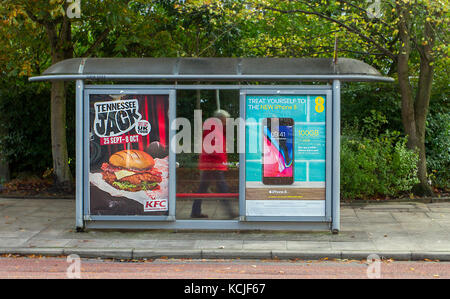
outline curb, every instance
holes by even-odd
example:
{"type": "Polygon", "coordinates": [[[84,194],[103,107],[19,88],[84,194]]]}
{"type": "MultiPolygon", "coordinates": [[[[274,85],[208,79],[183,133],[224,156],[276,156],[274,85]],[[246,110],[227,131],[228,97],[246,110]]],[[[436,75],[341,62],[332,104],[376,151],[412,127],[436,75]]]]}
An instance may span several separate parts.
{"type": "Polygon", "coordinates": [[[375,254],[379,256],[381,260],[391,259],[397,261],[450,261],[450,251],[417,252],[405,251],[381,251],[377,252],[371,251],[306,251],[280,250],[232,250],[210,249],[163,249],[151,250],[147,249],[117,248],[31,248],[27,247],[19,248],[0,248],[0,254],[34,255],[45,256],[67,256],[72,254],[76,254],[82,258],[129,259],[157,259],[161,258],[186,259],[251,259],[296,260],[331,260],[335,259],[342,260],[365,260],[370,255],[375,254]]]}

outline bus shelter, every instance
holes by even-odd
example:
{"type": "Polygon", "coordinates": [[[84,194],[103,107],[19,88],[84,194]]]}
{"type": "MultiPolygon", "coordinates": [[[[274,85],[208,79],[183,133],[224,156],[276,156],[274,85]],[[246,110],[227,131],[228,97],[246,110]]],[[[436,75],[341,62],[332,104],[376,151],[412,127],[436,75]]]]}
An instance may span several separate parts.
{"type": "Polygon", "coordinates": [[[354,59],[298,58],[74,58],[57,63],[30,81],[74,80],[76,84],[76,229],[179,229],[226,230],[330,230],[336,234],[340,229],[340,103],[341,81],[393,81],[365,63],[354,59]]]}

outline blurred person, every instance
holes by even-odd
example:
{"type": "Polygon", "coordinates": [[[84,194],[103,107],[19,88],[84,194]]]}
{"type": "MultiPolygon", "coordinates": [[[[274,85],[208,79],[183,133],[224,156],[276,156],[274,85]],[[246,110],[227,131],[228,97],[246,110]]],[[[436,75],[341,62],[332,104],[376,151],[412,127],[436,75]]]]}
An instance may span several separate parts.
{"type": "MultiPolygon", "coordinates": [[[[198,189],[198,193],[207,193],[209,186],[215,182],[217,190],[216,193],[229,193],[229,187],[225,179],[225,173],[228,169],[227,163],[226,142],[226,119],[230,117],[230,114],[224,110],[216,110],[213,118],[206,120],[205,124],[210,129],[203,129],[203,140],[202,153],[200,154],[198,167],[200,171],[200,184],[198,189]]],[[[202,214],[201,209],[202,199],[196,199],[192,206],[191,218],[208,218],[208,215],[202,214]]],[[[227,200],[221,200],[227,214],[232,218],[236,216],[232,210],[231,203],[227,200]]]]}

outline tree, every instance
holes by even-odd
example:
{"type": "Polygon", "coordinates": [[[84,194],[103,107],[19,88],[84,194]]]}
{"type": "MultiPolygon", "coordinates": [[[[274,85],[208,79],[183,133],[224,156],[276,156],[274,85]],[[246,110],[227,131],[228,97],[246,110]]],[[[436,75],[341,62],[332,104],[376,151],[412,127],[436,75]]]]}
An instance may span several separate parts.
{"type": "MultiPolygon", "coordinates": [[[[8,17],[4,20],[7,35],[9,30],[16,31],[15,39],[22,41],[26,40],[26,47],[20,51],[30,51],[40,56],[48,56],[52,65],[63,60],[72,58],[76,55],[83,57],[92,55],[105,39],[113,26],[126,19],[126,15],[117,11],[123,12],[129,1],[107,1],[86,3],[83,7],[83,13],[86,17],[80,22],[76,19],[70,18],[67,13],[70,3],[64,0],[38,1],[16,0],[4,0],[1,8],[8,17]],[[74,31],[80,35],[90,35],[90,44],[84,43],[86,48],[84,52],[74,53],[77,38],[83,38],[73,36],[74,31]],[[46,48],[42,48],[43,39],[33,39],[32,34],[45,32],[45,42],[46,48]],[[13,28],[18,25],[26,27],[27,31],[19,32],[13,28]],[[77,30],[73,27],[81,28],[89,30],[77,30]],[[91,28],[95,26],[95,31],[91,28]]],[[[67,191],[71,191],[73,187],[73,181],[68,162],[68,155],[66,135],[66,97],[68,83],[61,81],[52,81],[51,86],[51,124],[53,167],[56,186],[67,191]]],[[[41,61],[18,60],[19,68],[27,68],[27,75],[33,74],[31,64],[36,63],[35,71],[39,74],[41,67],[39,63],[45,61],[44,57],[41,61]]],[[[8,54],[13,55],[17,54],[17,48],[8,54]]]]}
{"type": "Polygon", "coordinates": [[[376,56],[375,62],[387,73],[391,75],[396,74],[398,84],[401,96],[401,110],[404,133],[408,136],[408,147],[419,151],[418,174],[420,184],[415,191],[420,194],[432,194],[431,187],[428,182],[426,162],[425,144],[426,122],[433,82],[434,71],[436,60],[443,60],[448,66],[448,36],[446,32],[448,16],[448,3],[443,1],[413,0],[393,0],[364,2],[349,0],[310,0],[306,1],[298,0],[279,1],[265,0],[256,0],[251,2],[252,13],[259,12],[264,19],[277,18],[283,15],[315,18],[315,24],[326,22],[332,30],[343,30],[348,34],[340,42],[340,49],[351,49],[357,54],[362,54],[366,61],[366,55],[376,56]],[[417,85],[412,81],[417,78],[417,85]]]}

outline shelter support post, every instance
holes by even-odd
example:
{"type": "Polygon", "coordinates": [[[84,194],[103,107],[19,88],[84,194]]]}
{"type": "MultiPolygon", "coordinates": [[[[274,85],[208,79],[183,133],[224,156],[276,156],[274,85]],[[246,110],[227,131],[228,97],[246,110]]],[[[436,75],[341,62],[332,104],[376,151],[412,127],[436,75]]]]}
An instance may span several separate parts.
{"type": "Polygon", "coordinates": [[[84,230],[83,209],[83,165],[84,161],[83,156],[84,133],[83,106],[83,100],[84,80],[77,80],[76,83],[76,125],[76,183],[76,230],[80,231],[84,230]]]}
{"type": "Polygon", "coordinates": [[[332,150],[333,154],[332,161],[332,171],[333,175],[332,184],[332,233],[338,233],[340,229],[340,137],[341,133],[340,120],[340,104],[341,106],[340,96],[341,84],[339,80],[333,80],[332,97],[333,116],[332,129],[333,127],[332,150]]]}

